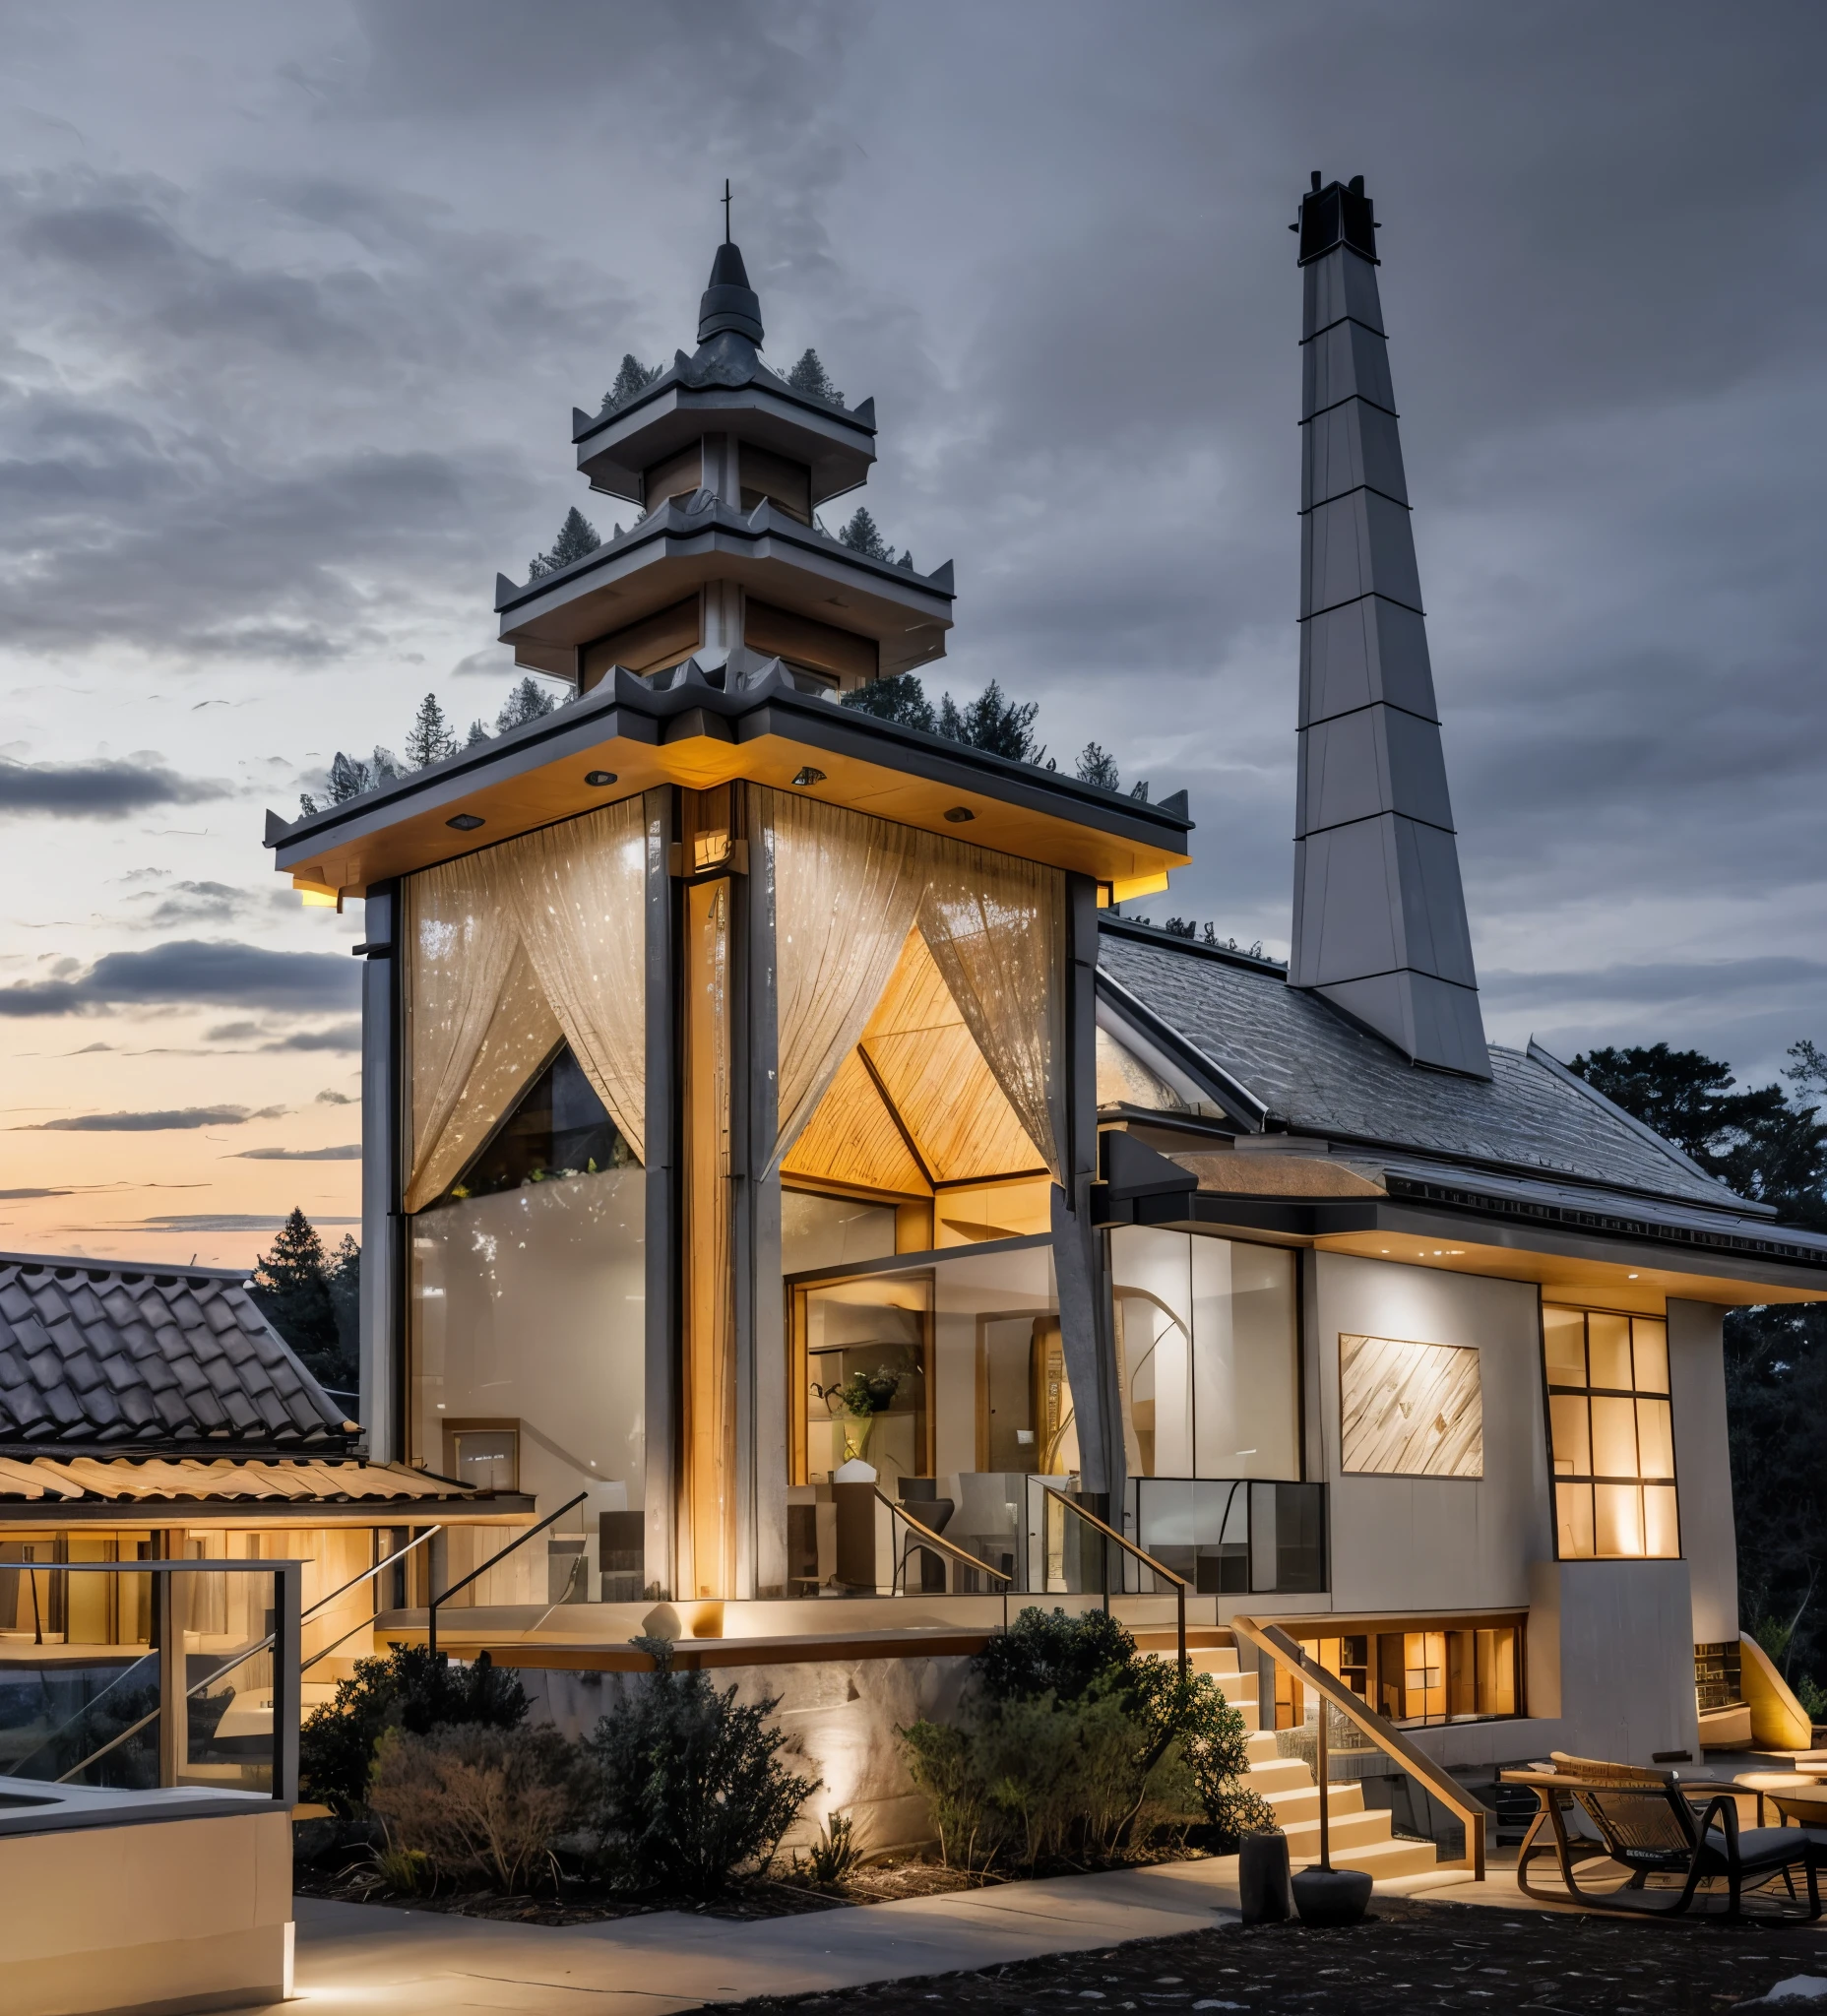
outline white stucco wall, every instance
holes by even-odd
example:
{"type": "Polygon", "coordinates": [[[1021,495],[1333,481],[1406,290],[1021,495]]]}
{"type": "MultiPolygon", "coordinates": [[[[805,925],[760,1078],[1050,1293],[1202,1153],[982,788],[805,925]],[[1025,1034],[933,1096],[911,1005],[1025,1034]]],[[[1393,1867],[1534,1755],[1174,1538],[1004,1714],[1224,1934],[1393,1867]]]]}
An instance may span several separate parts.
{"type": "Polygon", "coordinates": [[[1308,1417],[1318,1405],[1319,1469],[1330,1485],[1333,1610],[1418,1612],[1527,1606],[1530,1563],[1553,1558],[1536,1292],[1533,1286],[1325,1253],[1315,1255],[1313,1305],[1308,1330],[1308,1417]],[[1476,1480],[1343,1475],[1340,1462],[1339,1336],[1345,1333],[1479,1348],[1483,1416],[1483,1478],[1476,1480]]]}
{"type": "Polygon", "coordinates": [[[1682,1552],[1688,1564],[1692,1601],[1692,1634],[1695,1643],[1716,1643],[1737,1638],[1739,1613],[1723,1353],[1724,1310],[1717,1305],[1671,1299],[1667,1306],[1672,1419],[1682,1552]]]}

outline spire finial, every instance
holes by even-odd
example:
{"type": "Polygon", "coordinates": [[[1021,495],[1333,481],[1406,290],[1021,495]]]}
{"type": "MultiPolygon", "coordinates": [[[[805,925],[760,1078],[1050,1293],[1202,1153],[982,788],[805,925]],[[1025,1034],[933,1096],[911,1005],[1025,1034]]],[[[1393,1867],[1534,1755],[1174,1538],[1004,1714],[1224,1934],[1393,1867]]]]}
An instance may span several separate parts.
{"type": "Polygon", "coordinates": [[[725,212],[725,234],[724,243],[731,243],[730,213],[731,197],[729,180],[726,176],[722,202],[725,212]]]}

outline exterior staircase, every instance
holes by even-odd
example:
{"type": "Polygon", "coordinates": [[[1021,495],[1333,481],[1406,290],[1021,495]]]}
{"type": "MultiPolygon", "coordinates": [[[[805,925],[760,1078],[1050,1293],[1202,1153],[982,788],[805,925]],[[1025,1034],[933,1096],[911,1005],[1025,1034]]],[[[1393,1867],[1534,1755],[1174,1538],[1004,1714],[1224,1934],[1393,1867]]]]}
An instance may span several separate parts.
{"type": "MultiPolygon", "coordinates": [[[[1233,1644],[1188,1645],[1192,1670],[1211,1674],[1246,1723],[1249,1765],[1248,1784],[1269,1805],[1288,1841],[1292,1865],[1296,1869],[1319,1858],[1319,1793],[1309,1766],[1299,1758],[1280,1755],[1274,1731],[1262,1729],[1258,1710],[1256,1673],[1242,1671],[1233,1644]]],[[[1388,1811],[1366,1807],[1357,1783],[1334,1783],[1329,1796],[1330,1860],[1334,1866],[1369,1872],[1376,1879],[1422,1873],[1438,1865],[1433,1843],[1395,1839],[1388,1811]]]]}

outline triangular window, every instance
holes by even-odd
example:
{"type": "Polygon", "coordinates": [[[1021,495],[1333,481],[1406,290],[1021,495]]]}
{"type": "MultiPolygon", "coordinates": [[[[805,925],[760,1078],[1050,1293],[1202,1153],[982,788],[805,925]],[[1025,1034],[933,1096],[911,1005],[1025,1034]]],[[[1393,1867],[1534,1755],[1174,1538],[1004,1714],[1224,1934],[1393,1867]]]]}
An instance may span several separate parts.
{"type": "Polygon", "coordinates": [[[564,1044],[533,1081],[440,1203],[492,1194],[533,1183],[599,1174],[638,1166],[638,1158],[620,1133],[569,1046],[564,1044]]]}

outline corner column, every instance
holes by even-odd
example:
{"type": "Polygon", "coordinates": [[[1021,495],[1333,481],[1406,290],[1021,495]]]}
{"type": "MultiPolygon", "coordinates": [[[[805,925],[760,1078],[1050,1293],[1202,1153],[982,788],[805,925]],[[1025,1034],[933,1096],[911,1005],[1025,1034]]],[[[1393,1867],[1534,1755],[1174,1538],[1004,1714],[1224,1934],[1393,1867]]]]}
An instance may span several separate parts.
{"type": "Polygon", "coordinates": [[[679,1597],[674,1541],[678,1516],[678,1305],[679,1254],[677,1169],[676,985],[670,852],[676,832],[674,792],[662,787],[644,794],[646,909],[646,1121],[647,1176],[645,1195],[645,1569],[648,1586],[668,1597],[679,1597]]]}
{"type": "Polygon", "coordinates": [[[401,1212],[405,1074],[403,1068],[404,1018],[400,984],[404,887],[396,881],[371,890],[365,901],[361,978],[362,1062],[361,1264],[358,1308],[359,1411],[371,1462],[398,1462],[406,1460],[405,1269],[408,1224],[401,1212]]]}

